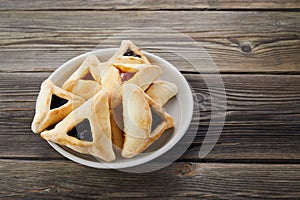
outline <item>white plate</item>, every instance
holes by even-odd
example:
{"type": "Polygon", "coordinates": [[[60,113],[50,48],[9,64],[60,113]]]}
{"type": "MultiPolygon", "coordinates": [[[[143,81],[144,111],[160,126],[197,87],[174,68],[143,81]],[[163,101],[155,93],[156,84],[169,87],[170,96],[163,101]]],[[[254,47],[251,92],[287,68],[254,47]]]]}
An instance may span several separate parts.
{"type": "MultiPolygon", "coordinates": [[[[175,98],[169,101],[165,107],[167,112],[173,116],[175,123],[175,127],[174,131],[164,134],[159,140],[154,143],[144,152],[133,158],[127,159],[117,156],[116,160],[110,163],[98,160],[91,156],[78,153],[68,148],[56,144],[52,142],[48,142],[54,149],[64,156],[80,164],[96,168],[115,168],[113,169],[133,167],[140,165],[150,161],[162,155],[172,148],[183,136],[187,130],[191,121],[193,113],[193,97],[189,85],[183,75],[171,64],[165,60],[153,54],[142,51],[148,58],[151,63],[159,65],[162,69],[164,73],[159,79],[168,81],[176,84],[178,88],[178,93],[175,98]]],[[[102,62],[106,61],[116,52],[117,48],[111,48],[107,49],[100,49],[80,55],[66,62],[51,74],[49,78],[60,87],[77,68],[81,64],[88,54],[95,54],[102,62]]]]}

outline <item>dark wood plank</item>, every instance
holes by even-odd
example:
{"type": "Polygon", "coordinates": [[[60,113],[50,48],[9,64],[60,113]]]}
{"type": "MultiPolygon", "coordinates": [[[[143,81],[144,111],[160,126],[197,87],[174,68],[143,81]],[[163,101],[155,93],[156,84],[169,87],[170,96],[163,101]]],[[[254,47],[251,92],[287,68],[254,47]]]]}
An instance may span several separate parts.
{"type": "Polygon", "coordinates": [[[59,0],[52,1],[48,0],[44,1],[39,0],[34,2],[29,0],[22,1],[10,0],[12,1],[4,0],[0,0],[0,6],[1,4],[0,10],[124,10],[128,9],[133,10],[180,10],[185,9],[190,10],[201,9],[216,9],[220,10],[225,9],[291,9],[300,8],[300,4],[299,0],[267,0],[263,1],[255,0],[249,0],[245,1],[241,0],[216,0],[212,1],[206,0],[202,1],[192,0],[189,1],[185,0],[140,0],[131,0],[93,1],[89,1],[83,2],[79,0],[63,1],[57,1],[59,0]]]}
{"type": "Polygon", "coordinates": [[[300,192],[299,175],[300,165],[288,165],[280,164],[276,165],[260,164],[206,164],[184,163],[177,163],[163,169],[155,172],[139,174],[130,173],[125,173],[114,170],[105,170],[93,169],[70,162],[62,161],[58,162],[48,161],[20,161],[0,160],[1,172],[0,185],[2,189],[1,194],[1,198],[36,199],[45,199],[54,198],[75,199],[79,198],[90,199],[107,199],[137,197],[141,198],[178,199],[186,198],[191,199],[197,199],[201,198],[210,199],[216,199],[220,198],[225,199],[257,198],[270,199],[279,198],[288,199],[298,199],[300,192]]]}
{"type": "MultiPolygon", "coordinates": [[[[117,47],[120,40],[127,37],[125,33],[114,40],[104,42],[107,37],[129,29],[156,27],[163,27],[168,30],[172,29],[185,34],[195,40],[206,49],[213,59],[221,72],[228,73],[235,72],[268,73],[299,73],[300,68],[299,64],[300,42],[299,36],[300,28],[300,14],[296,12],[231,12],[225,11],[219,12],[175,11],[120,11],[112,13],[108,11],[90,11],[18,12],[0,12],[0,60],[0,71],[5,72],[28,71],[26,72],[40,71],[49,72],[71,58],[85,52],[97,48],[117,47]],[[23,60],[17,63],[16,60],[23,60]]],[[[172,40],[174,33],[166,31],[168,39],[151,40],[156,34],[144,34],[135,38],[141,48],[154,53],[173,63],[179,70],[192,71],[196,70],[190,64],[176,54],[151,47],[164,45],[176,49],[183,45],[181,40],[172,40]]],[[[194,59],[198,59],[198,69],[202,72],[213,73],[211,65],[204,62],[205,58],[195,55],[194,59]]],[[[192,46],[187,42],[186,46],[192,46]]]]}
{"type": "MultiPolygon", "coordinates": [[[[225,86],[227,99],[227,119],[233,123],[244,120],[246,122],[257,121],[276,124],[288,122],[295,125],[299,121],[290,121],[289,117],[286,119],[278,117],[281,115],[298,115],[300,111],[299,105],[300,101],[300,83],[299,75],[241,75],[225,74],[221,76],[225,86]],[[273,114],[273,115],[268,118],[265,116],[273,114]],[[275,120],[281,120],[280,122],[275,120]]],[[[36,98],[39,91],[40,85],[51,73],[0,73],[0,103],[1,119],[8,119],[13,122],[19,119],[32,118],[34,111],[36,98]]],[[[200,75],[194,74],[184,74],[191,85],[193,91],[197,97],[201,115],[201,120],[206,123],[208,122],[211,109],[211,105],[210,100],[211,96],[218,99],[220,94],[218,88],[212,88],[210,92],[207,88],[205,81],[214,82],[215,75],[204,74],[200,75]]],[[[4,125],[1,130],[6,130],[4,125]]]]}
{"type": "Polygon", "coordinates": [[[42,139],[39,135],[28,132],[27,133],[26,135],[0,135],[1,140],[2,138],[1,147],[1,158],[13,158],[20,159],[24,158],[31,159],[49,160],[54,159],[62,159],[67,160],[52,148],[46,141],[42,139]]]}
{"type": "MultiPolygon", "coordinates": [[[[199,159],[198,155],[204,136],[207,133],[203,130],[198,131],[197,136],[190,147],[177,161],[191,161],[198,162],[200,161],[215,162],[219,161],[224,162],[240,162],[247,163],[251,162],[258,163],[278,163],[282,162],[287,163],[300,163],[299,146],[299,135],[290,135],[288,130],[288,135],[282,135],[282,132],[276,133],[272,136],[268,136],[274,132],[267,130],[261,130],[264,131],[268,131],[267,136],[262,132],[249,134],[251,127],[250,125],[247,131],[239,131],[239,135],[234,135],[229,127],[226,127],[212,151],[204,159],[199,159]]],[[[4,158],[44,160],[67,160],[58,153],[38,135],[28,132],[23,135],[0,135],[1,143],[0,150],[0,158],[4,158]]],[[[186,145],[185,141],[181,141],[178,145],[186,145]]],[[[192,134],[188,131],[187,136],[188,137],[192,134]]],[[[178,154],[172,154],[172,156],[178,156],[178,154]]]]}
{"type": "MultiPolygon", "coordinates": [[[[211,160],[244,160],[273,161],[298,162],[300,159],[299,133],[300,127],[300,80],[298,75],[222,75],[227,93],[227,112],[225,126],[219,141],[213,151],[204,159],[211,160]]],[[[60,159],[63,158],[59,155],[45,142],[37,135],[31,132],[30,127],[34,112],[35,103],[41,82],[48,77],[50,73],[0,73],[0,139],[1,143],[0,148],[0,157],[10,158],[19,157],[19,158],[26,157],[44,159],[56,158],[60,159]],[[18,141],[18,145],[12,145],[16,141],[18,141]]],[[[217,87],[210,95],[203,78],[212,82],[214,75],[209,75],[185,74],[199,100],[200,114],[196,112],[190,131],[186,135],[189,140],[195,131],[197,131],[197,135],[191,147],[180,159],[199,160],[197,155],[208,127],[211,117],[211,105],[210,101],[211,97],[218,98],[219,93],[217,87]],[[196,125],[200,119],[200,127],[196,125]]],[[[220,122],[218,116],[214,116],[215,121],[214,126],[218,126],[220,122]]]]}

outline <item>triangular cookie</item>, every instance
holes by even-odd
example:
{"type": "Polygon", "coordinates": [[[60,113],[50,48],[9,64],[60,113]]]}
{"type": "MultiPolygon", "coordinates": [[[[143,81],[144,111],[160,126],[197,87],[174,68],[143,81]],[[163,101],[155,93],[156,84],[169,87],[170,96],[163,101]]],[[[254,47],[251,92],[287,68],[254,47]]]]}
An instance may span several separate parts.
{"type": "Polygon", "coordinates": [[[111,99],[110,106],[112,110],[112,116],[111,116],[113,124],[115,128],[112,128],[112,132],[113,140],[114,145],[120,148],[123,141],[123,133],[121,130],[123,127],[123,122],[119,116],[122,115],[122,92],[121,90],[123,82],[133,83],[145,89],[155,80],[156,80],[158,76],[162,74],[162,70],[157,66],[145,64],[141,65],[122,65],[123,69],[112,66],[107,68],[101,79],[102,85],[105,90],[109,91],[111,99]],[[127,80],[123,79],[127,72],[132,76],[127,80]]]}
{"type": "Polygon", "coordinates": [[[130,158],[135,156],[143,151],[154,142],[168,129],[174,127],[174,123],[173,118],[162,109],[162,107],[145,94],[137,85],[128,83],[124,83],[122,86],[122,97],[123,111],[124,129],[125,135],[123,148],[122,152],[122,156],[126,158],[130,158]]]}
{"type": "Polygon", "coordinates": [[[98,67],[101,75],[101,80],[102,88],[106,90],[110,93],[111,101],[111,114],[112,134],[113,142],[116,147],[121,148],[123,141],[124,136],[122,131],[123,127],[122,112],[122,90],[121,92],[122,84],[125,82],[136,84],[144,89],[144,90],[148,88],[151,83],[155,80],[162,74],[162,70],[159,66],[151,65],[148,60],[147,57],[142,54],[138,47],[134,45],[131,41],[123,40],[120,47],[117,51],[109,61],[105,63],[101,63],[98,67]]]}
{"type": "Polygon", "coordinates": [[[112,142],[111,131],[109,107],[108,98],[108,94],[106,91],[102,90],[84,104],[73,111],[65,118],[55,126],[55,128],[51,130],[42,132],[41,135],[44,139],[66,146],[78,152],[85,154],[89,154],[100,158],[108,162],[115,160],[115,155],[112,146],[112,142]]]}
{"type": "Polygon", "coordinates": [[[146,94],[152,99],[159,104],[159,105],[164,106],[169,100],[170,99],[176,95],[178,90],[177,86],[173,83],[172,83],[165,81],[156,81],[151,84],[151,86],[147,89],[146,94]]]}
{"type": "Polygon", "coordinates": [[[121,83],[126,82],[130,82],[138,85],[144,90],[146,90],[152,82],[158,78],[162,73],[161,67],[155,65],[151,65],[146,56],[142,53],[138,47],[129,40],[122,40],[121,45],[115,54],[106,62],[98,65],[98,70],[100,73],[101,79],[101,83],[104,89],[111,92],[117,89],[118,93],[120,89],[121,83]],[[119,70],[112,69],[112,67],[115,67],[119,70]]]}
{"type": "Polygon", "coordinates": [[[100,79],[101,81],[100,73],[97,67],[100,63],[98,59],[95,55],[91,54],[92,55],[88,55],[80,66],[69,78],[63,85],[62,88],[77,95],[82,97],[87,100],[93,96],[99,91],[100,91],[102,87],[101,88],[100,79]]]}
{"type": "Polygon", "coordinates": [[[158,77],[162,75],[163,72],[159,66],[155,65],[148,65],[139,70],[139,71],[126,82],[130,83],[135,84],[141,88],[142,90],[146,90],[158,77]]]}
{"type": "MultiPolygon", "coordinates": [[[[121,86],[124,82],[134,84],[138,86],[143,90],[146,90],[162,73],[162,71],[160,67],[155,65],[140,65],[140,67],[135,66],[135,68],[129,68],[128,66],[126,70],[130,71],[134,71],[135,70],[137,72],[129,72],[123,71],[119,68],[117,67],[119,71],[119,75],[114,69],[114,73],[113,78],[118,81],[114,81],[115,85],[112,91],[113,91],[111,99],[112,103],[111,102],[111,107],[114,108],[118,106],[121,102],[121,86]]],[[[112,74],[111,70],[108,70],[108,73],[112,74]]],[[[105,83],[102,83],[104,88],[105,88],[105,83]]],[[[105,82],[105,80],[103,77],[103,81],[105,82]]],[[[104,76],[109,76],[105,74],[104,76]]]]}
{"type": "Polygon", "coordinates": [[[134,43],[129,40],[123,40],[119,48],[116,53],[112,56],[108,62],[108,63],[112,64],[113,63],[119,63],[138,64],[150,64],[150,63],[147,58],[134,43]]]}
{"type": "Polygon", "coordinates": [[[64,90],[60,88],[53,84],[52,80],[47,79],[42,83],[41,87],[40,92],[37,99],[35,115],[31,127],[33,132],[38,133],[44,130],[50,126],[53,125],[61,120],[71,112],[75,108],[76,108],[86,101],[82,98],[64,90]]]}

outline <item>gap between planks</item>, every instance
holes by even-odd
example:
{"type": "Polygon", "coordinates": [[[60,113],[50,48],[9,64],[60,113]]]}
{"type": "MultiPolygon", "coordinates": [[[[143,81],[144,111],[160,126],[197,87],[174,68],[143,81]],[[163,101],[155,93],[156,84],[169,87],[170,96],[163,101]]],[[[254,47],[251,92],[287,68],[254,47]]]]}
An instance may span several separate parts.
{"type": "Polygon", "coordinates": [[[233,0],[229,1],[223,0],[213,0],[215,1],[207,0],[200,1],[194,0],[162,0],[158,1],[154,0],[122,0],[100,1],[89,1],[84,3],[79,0],[72,0],[67,3],[63,1],[44,1],[38,0],[33,2],[29,0],[18,1],[14,0],[8,1],[2,1],[2,6],[1,4],[0,10],[40,10],[63,11],[68,10],[72,11],[81,10],[117,11],[122,10],[130,11],[141,10],[141,11],[148,10],[154,11],[159,10],[165,10],[176,11],[181,10],[188,11],[192,10],[193,11],[228,10],[230,11],[241,10],[278,10],[282,11],[300,9],[299,1],[295,0],[287,0],[283,1],[279,0],[267,0],[263,1],[251,0],[244,1],[238,0],[233,0]]]}

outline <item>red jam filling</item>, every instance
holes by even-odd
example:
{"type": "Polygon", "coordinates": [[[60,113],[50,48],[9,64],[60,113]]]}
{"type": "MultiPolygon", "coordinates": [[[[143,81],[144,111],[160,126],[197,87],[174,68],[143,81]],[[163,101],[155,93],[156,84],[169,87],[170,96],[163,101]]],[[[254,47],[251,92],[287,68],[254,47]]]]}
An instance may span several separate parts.
{"type": "Polygon", "coordinates": [[[120,70],[120,75],[122,82],[125,82],[132,78],[135,74],[135,72],[121,72],[120,70]]]}
{"type": "Polygon", "coordinates": [[[85,80],[94,80],[94,79],[91,73],[89,71],[88,73],[80,79],[85,80]]]}

